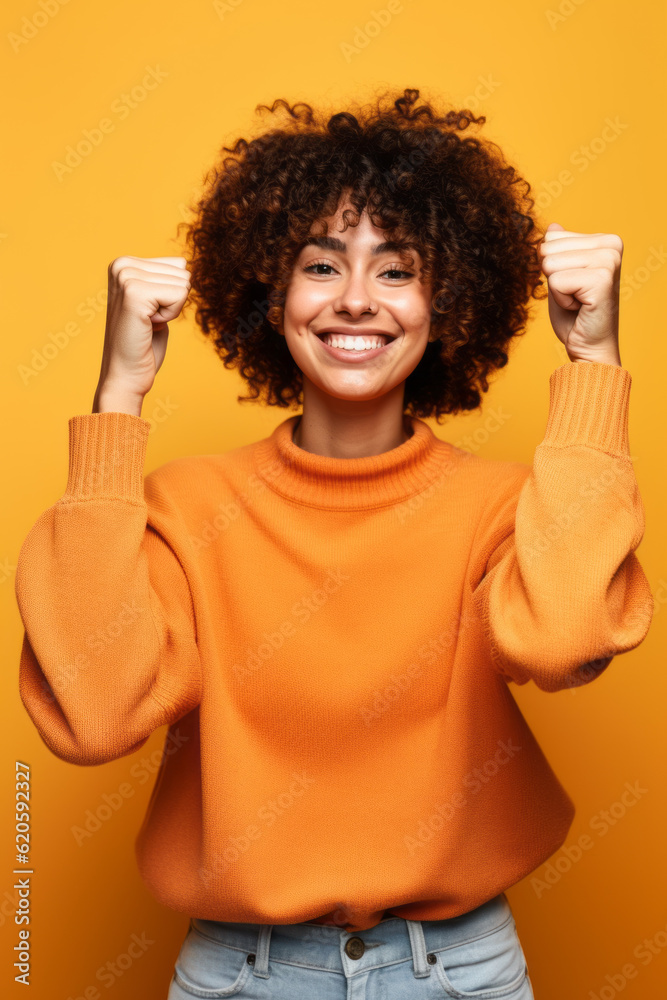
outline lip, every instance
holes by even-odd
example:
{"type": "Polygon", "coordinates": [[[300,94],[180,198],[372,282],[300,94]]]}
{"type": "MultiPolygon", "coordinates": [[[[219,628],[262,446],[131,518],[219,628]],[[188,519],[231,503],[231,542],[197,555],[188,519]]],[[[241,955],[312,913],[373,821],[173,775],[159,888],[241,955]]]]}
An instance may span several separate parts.
{"type": "MultiPolygon", "coordinates": [[[[342,348],[333,347],[325,343],[321,336],[325,333],[329,333],[345,335],[351,335],[349,328],[332,327],[322,330],[320,334],[314,334],[324,350],[337,359],[350,363],[360,363],[373,358],[390,349],[398,338],[394,337],[380,347],[356,353],[342,348]]],[[[371,336],[375,334],[379,335],[392,336],[379,329],[365,328],[355,332],[361,336],[371,336]]]]}

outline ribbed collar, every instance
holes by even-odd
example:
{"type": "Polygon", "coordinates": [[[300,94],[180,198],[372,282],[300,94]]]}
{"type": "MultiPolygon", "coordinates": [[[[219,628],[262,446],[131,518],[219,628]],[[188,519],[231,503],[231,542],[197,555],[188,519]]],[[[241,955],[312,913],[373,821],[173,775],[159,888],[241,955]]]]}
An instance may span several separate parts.
{"type": "Polygon", "coordinates": [[[283,420],[269,436],[255,443],[253,453],[256,472],[274,492],[305,505],[332,510],[366,509],[394,504],[422,491],[451,465],[456,451],[454,446],[436,437],[429,425],[419,418],[407,417],[413,431],[412,436],[400,445],[379,455],[346,459],[315,454],[298,447],[291,438],[298,419],[297,415],[283,420]]]}

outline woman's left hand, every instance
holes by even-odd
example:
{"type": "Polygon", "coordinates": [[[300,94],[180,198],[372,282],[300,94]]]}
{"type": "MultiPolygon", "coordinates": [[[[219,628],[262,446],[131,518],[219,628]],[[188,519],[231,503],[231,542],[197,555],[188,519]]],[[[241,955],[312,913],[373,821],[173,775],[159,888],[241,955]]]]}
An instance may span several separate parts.
{"type": "Polygon", "coordinates": [[[621,365],[619,349],[619,291],[623,241],[618,235],[601,233],[589,234],[567,231],[559,223],[551,223],[547,228],[544,241],[539,247],[543,272],[547,278],[549,316],[554,331],[566,348],[570,361],[587,360],[621,365]]]}

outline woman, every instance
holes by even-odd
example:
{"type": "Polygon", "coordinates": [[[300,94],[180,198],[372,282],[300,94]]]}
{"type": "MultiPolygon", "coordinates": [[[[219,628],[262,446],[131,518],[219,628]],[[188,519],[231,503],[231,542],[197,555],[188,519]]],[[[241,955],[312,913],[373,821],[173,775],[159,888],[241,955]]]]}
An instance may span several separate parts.
{"type": "Polygon", "coordinates": [[[494,144],[458,134],[484,119],[418,102],[419,91],[330,116],[278,100],[284,122],[224,151],[188,232],[189,259],[120,257],[111,264],[104,355],[92,413],[71,417],[67,492],[37,522],[21,548],[16,591],[26,631],[21,661],[20,696],[45,742],[59,758],[92,765],[133,753],[163,724],[170,725],[162,765],[136,845],[140,873],[159,901],[191,917],[168,996],[280,998],[533,997],[529,974],[505,891],[549,858],[565,841],[575,810],[519,710],[508,685],[532,681],[545,692],[587,683],[647,635],[653,609],[650,588],[635,553],[645,526],[626,433],[631,375],[621,366],[618,343],[618,280],[623,245],[618,235],[571,233],[553,222],[539,239],[527,186],[494,144]],[[260,441],[220,454],[179,457],[143,477],[148,424],[141,406],[165,357],[168,329],[192,292],[198,322],[227,366],[237,367],[252,391],[246,398],[303,409],[260,441]],[[526,327],[529,297],[539,298],[547,275],[550,321],[570,360],[550,374],[550,415],[532,466],[483,458],[437,438],[422,418],[478,408],[490,373],[506,364],[508,346],[526,327]]]}

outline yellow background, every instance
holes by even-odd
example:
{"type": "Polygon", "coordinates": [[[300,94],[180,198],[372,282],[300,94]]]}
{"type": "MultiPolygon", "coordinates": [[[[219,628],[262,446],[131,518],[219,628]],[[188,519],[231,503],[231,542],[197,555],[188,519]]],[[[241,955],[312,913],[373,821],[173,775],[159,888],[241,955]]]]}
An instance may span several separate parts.
{"type": "MultiPolygon", "coordinates": [[[[133,843],[153,785],[130,772],[140,759],[159,756],[164,729],[133,757],[92,768],[77,768],[52,756],[41,741],[18,697],[17,670],[22,627],[14,595],[14,567],[21,543],[40,513],[62,496],[67,478],[67,418],[90,411],[102,353],[107,265],[119,255],[181,255],[176,228],[221,145],[260,127],[254,106],[282,97],[344,109],[346,99],[371,97],[377,89],[413,87],[488,116],[481,133],[496,141],[540,197],[542,225],[555,221],[578,232],[617,232],[624,239],[621,362],[632,373],[630,443],[648,524],[638,554],[655,596],[655,618],[642,646],[616,659],[600,679],[582,688],[546,695],[531,684],[513,693],[578,811],[566,845],[588,832],[595,845],[568,867],[561,850],[550,888],[538,890],[546,865],[508,891],[538,1000],[605,1000],[627,962],[638,970],[620,991],[627,1000],[664,999],[667,984],[665,664],[667,549],[665,542],[665,379],[664,258],[664,13],[660,4],[594,0],[535,2],[401,0],[386,26],[351,53],[374,10],[387,9],[387,2],[238,0],[229,3],[116,0],[111,4],[71,0],[49,16],[58,0],[12,0],[2,11],[5,115],[0,253],[3,277],[2,389],[5,474],[0,583],[4,641],[0,867],[1,985],[5,996],[25,995],[13,981],[13,815],[15,758],[30,763],[33,781],[32,1000],[76,1000],[89,987],[124,1000],[164,1000],[188,918],[160,906],[143,886],[135,869],[133,843]],[[79,847],[71,830],[128,780],[134,795],[79,847]],[[114,126],[79,164],[59,180],[52,165],[105,117],[114,126]],[[112,986],[102,985],[96,971],[125,952],[133,932],[154,942],[112,986]],[[627,781],[647,789],[602,836],[590,823],[619,801],[627,781]],[[55,334],[74,321],[79,329],[33,377],[20,377],[55,334]],[[149,66],[167,75],[125,114],[122,95],[139,86],[149,66]],[[645,965],[634,950],[654,938],[656,952],[645,965]],[[602,139],[607,118],[618,123],[615,138],[602,139]],[[90,320],[83,317],[89,297],[96,302],[90,320]],[[557,190],[564,169],[571,178],[557,190]]],[[[265,436],[292,412],[236,402],[243,385],[216,357],[191,318],[172,323],[167,357],[142,412],[155,423],[149,442],[146,472],[179,455],[223,451],[265,436]]],[[[478,412],[430,426],[454,444],[467,435],[481,455],[530,463],[546,424],[549,374],[567,359],[549,324],[546,300],[534,306],[534,320],[478,412]],[[484,429],[489,410],[501,407],[510,416],[495,433],[484,429]]]]}

